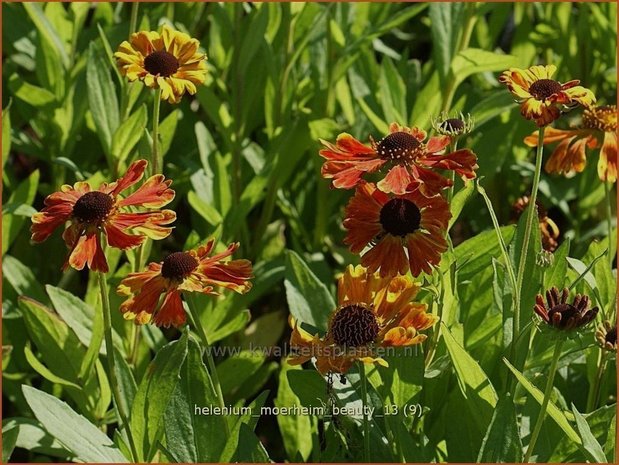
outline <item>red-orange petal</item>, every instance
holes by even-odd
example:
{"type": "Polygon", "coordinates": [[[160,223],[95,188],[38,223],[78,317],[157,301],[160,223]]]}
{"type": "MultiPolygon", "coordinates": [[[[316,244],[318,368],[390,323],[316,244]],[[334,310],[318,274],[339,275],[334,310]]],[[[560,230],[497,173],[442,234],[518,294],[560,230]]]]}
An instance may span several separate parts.
{"type": "Polygon", "coordinates": [[[115,182],[105,187],[104,191],[114,196],[115,196],[138,182],[142,178],[148,162],[142,159],[134,162],[129,166],[124,176],[123,176],[115,182]]]}
{"type": "Polygon", "coordinates": [[[164,206],[171,202],[175,196],[175,191],[169,188],[172,180],[165,180],[164,176],[160,174],[152,176],[147,180],[133,193],[118,202],[119,207],[137,205],[152,208],[159,208],[164,206]]]}
{"type": "Polygon", "coordinates": [[[179,291],[175,289],[166,294],[163,302],[159,310],[155,314],[153,321],[154,325],[166,327],[172,326],[179,327],[185,324],[186,316],[179,291]]]}
{"type": "Polygon", "coordinates": [[[69,257],[68,264],[76,270],[81,270],[87,265],[90,270],[95,271],[100,271],[105,273],[109,271],[106,259],[102,249],[98,235],[95,233],[87,233],[79,238],[74,248],[71,252],[69,257]]]}

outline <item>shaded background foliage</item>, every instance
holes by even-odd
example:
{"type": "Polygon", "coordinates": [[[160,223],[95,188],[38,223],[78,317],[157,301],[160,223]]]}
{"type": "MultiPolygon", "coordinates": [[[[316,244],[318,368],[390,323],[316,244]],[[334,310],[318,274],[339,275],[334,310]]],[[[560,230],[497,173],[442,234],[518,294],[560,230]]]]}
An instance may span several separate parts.
{"type": "MultiPolygon", "coordinates": [[[[473,149],[479,157],[479,175],[503,226],[513,222],[511,204],[530,190],[532,152],[521,140],[534,130],[496,78],[498,71],[540,63],[556,63],[560,82],[576,78],[593,90],[602,105],[616,102],[616,7],[613,3],[567,3],[405,4],[296,4],[140,3],[137,19],[138,30],[152,30],[165,21],[199,39],[207,54],[208,78],[196,95],[174,106],[163,103],[161,130],[164,173],[175,182],[177,225],[171,237],[152,246],[151,261],[210,237],[242,242],[238,256],[253,259],[256,276],[252,293],[216,301],[199,299],[210,338],[223,346],[279,345],[288,339],[287,316],[304,305],[326,322],[337,275],[346,264],[359,262],[343,245],[342,214],[351,192],[330,189],[320,175],[319,138],[331,140],[344,130],[361,139],[382,137],[391,121],[428,128],[441,110],[470,112],[477,123],[474,132],[459,144],[473,149]]],[[[114,422],[107,379],[96,351],[85,351],[98,336],[95,310],[99,304],[95,280],[86,272],[59,272],[66,251],[58,233],[43,245],[31,246],[28,230],[30,214],[41,207],[43,198],[63,184],[85,179],[96,184],[123,172],[132,160],[150,154],[150,118],[153,94],[138,84],[127,84],[115,71],[110,54],[129,33],[131,4],[25,4],[3,4],[3,393],[4,429],[17,447],[12,459],[23,461],[76,457],[77,452],[58,442],[33,417],[20,385],[29,384],[63,399],[96,426],[114,422]]],[[[507,373],[502,361],[508,298],[498,246],[483,199],[472,190],[451,233],[457,252],[443,259],[444,278],[453,259],[458,263],[457,292],[444,298],[446,331],[431,365],[424,372],[421,356],[405,366],[397,358],[391,361],[395,374],[372,372],[376,404],[418,402],[426,408],[422,419],[378,420],[373,429],[377,444],[373,459],[472,461],[490,457],[496,434],[521,419],[524,439],[540,407],[521,386],[513,393],[518,409],[504,397],[507,373]],[[396,451],[381,442],[383,435],[395,439],[396,451]],[[492,384],[479,392],[474,389],[483,379],[492,384]]],[[[202,373],[191,338],[179,352],[180,381],[169,401],[161,447],[169,460],[358,460],[360,431],[351,420],[324,428],[311,418],[265,417],[244,422],[232,452],[175,448],[175,440],[186,425],[171,414],[183,410],[194,373],[202,373]]],[[[561,241],[570,244],[558,250],[553,269],[535,271],[529,303],[541,286],[570,284],[606,249],[605,195],[596,173],[596,155],[590,155],[585,172],[570,179],[543,174],[539,198],[561,230],[561,241]]],[[[325,392],[325,383],[315,372],[289,369],[279,356],[242,356],[220,357],[220,374],[227,402],[283,405],[310,402],[325,392]]],[[[585,413],[598,355],[590,331],[570,342],[557,377],[554,402],[573,420],[570,405],[585,413]]],[[[130,354],[134,328],[116,312],[114,324],[121,359],[128,359],[130,402],[155,353],[169,341],[179,339],[179,331],[145,327],[136,353],[130,354]]],[[[603,376],[599,408],[586,417],[594,436],[612,461],[615,445],[608,424],[615,421],[615,359],[603,376]]],[[[584,460],[589,456],[548,419],[538,446],[538,460],[584,460]]],[[[576,287],[582,292],[597,292],[607,315],[615,315],[615,275],[603,258],[576,287]]],[[[551,349],[542,338],[534,338],[524,375],[542,389],[551,349]]],[[[130,271],[134,256],[109,251],[112,287],[130,271]]],[[[519,251],[513,225],[503,231],[515,254],[519,251]]],[[[519,438],[499,458],[516,461],[519,438]]],[[[202,425],[204,435],[217,429],[215,423],[202,425]]],[[[579,116],[570,114],[559,125],[575,122],[579,116]]],[[[121,300],[112,294],[113,309],[121,300]]]]}

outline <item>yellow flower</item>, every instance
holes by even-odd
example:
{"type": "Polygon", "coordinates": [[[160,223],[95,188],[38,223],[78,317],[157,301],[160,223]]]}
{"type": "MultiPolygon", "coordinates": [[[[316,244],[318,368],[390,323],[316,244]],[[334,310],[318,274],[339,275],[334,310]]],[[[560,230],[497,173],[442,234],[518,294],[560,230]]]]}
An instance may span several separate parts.
{"type": "Polygon", "coordinates": [[[418,332],[433,326],[437,320],[435,316],[426,313],[427,305],[411,301],[419,291],[419,286],[406,276],[399,276],[392,278],[381,278],[378,273],[368,273],[367,269],[359,265],[355,267],[349,266],[338,282],[338,307],[330,317],[326,335],[322,337],[308,333],[291,317],[290,324],[293,329],[290,344],[295,354],[288,359],[288,363],[295,365],[301,364],[315,357],[317,370],[323,375],[330,372],[344,374],[357,359],[365,363],[387,366],[387,362],[380,357],[380,348],[399,346],[408,346],[422,343],[427,336],[418,332]]]}
{"type": "Polygon", "coordinates": [[[185,92],[194,95],[197,90],[196,86],[202,84],[206,77],[206,55],[198,52],[199,42],[188,35],[173,29],[169,25],[164,25],[161,34],[155,31],[142,31],[132,34],[129,41],[122,42],[114,55],[122,75],[126,76],[129,81],[141,80],[148,87],[162,90],[161,98],[171,103],[178,103],[185,92]]]}
{"type": "Polygon", "coordinates": [[[588,89],[579,85],[580,81],[572,80],[563,84],[551,78],[557,67],[553,65],[536,65],[527,69],[511,68],[503,73],[499,78],[500,82],[506,84],[511,93],[516,97],[521,104],[521,113],[526,119],[534,120],[539,127],[546,126],[560,117],[562,109],[566,110],[577,104],[589,108],[596,100],[594,94],[588,89]]]}

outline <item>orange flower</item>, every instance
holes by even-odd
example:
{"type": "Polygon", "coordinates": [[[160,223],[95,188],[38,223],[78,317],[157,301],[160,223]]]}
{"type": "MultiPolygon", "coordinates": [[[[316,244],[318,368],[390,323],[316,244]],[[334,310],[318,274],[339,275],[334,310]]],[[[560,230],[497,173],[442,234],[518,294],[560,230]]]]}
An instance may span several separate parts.
{"type": "Polygon", "coordinates": [[[400,346],[409,346],[422,343],[427,336],[418,332],[430,328],[437,320],[436,316],[426,313],[427,305],[411,301],[418,294],[419,286],[407,277],[382,278],[376,273],[371,273],[361,266],[348,266],[344,274],[338,281],[338,307],[330,317],[327,332],[324,337],[308,334],[291,316],[290,323],[293,329],[290,344],[295,354],[287,360],[292,365],[299,365],[315,357],[317,370],[323,375],[330,372],[344,374],[356,360],[371,364],[389,365],[380,356],[381,348],[400,346]]]}
{"type": "Polygon", "coordinates": [[[448,222],[451,216],[448,204],[441,196],[425,197],[418,191],[400,196],[390,196],[379,190],[372,183],[365,183],[357,187],[355,194],[346,207],[344,225],[348,232],[344,241],[353,253],[361,253],[367,246],[371,247],[361,256],[361,263],[372,272],[379,270],[382,277],[404,274],[410,269],[413,276],[417,276],[423,271],[429,274],[432,270],[432,265],[437,265],[440,261],[440,254],[447,250],[446,233],[448,222]],[[408,250],[408,258],[404,250],[408,250]]]}
{"type": "Polygon", "coordinates": [[[147,160],[138,160],[130,165],[125,175],[117,181],[110,184],[102,183],[98,190],[93,191],[87,182],[77,182],[73,186],[63,185],[60,191],[47,196],[44,201],[45,207],[39,212],[32,216],[32,240],[36,242],[45,241],[56,229],[70,220],[70,226],[66,228],[62,236],[70,251],[63,267],[63,271],[69,265],[78,270],[83,269],[86,265],[93,271],[108,272],[108,265],[100,242],[102,233],[105,237],[109,246],[125,250],[139,246],[148,237],[155,239],[163,239],[171,233],[172,228],[167,226],[176,219],[176,214],[170,210],[162,210],[135,212],[131,207],[144,207],[150,209],[157,209],[164,206],[173,200],[175,193],[170,187],[171,180],[166,181],[163,175],[152,176],[134,192],[124,197],[120,194],[141,180],[147,165],[147,160]]]}
{"type": "MultiPolygon", "coordinates": [[[[545,164],[545,170],[550,173],[571,174],[584,171],[586,161],[586,147],[592,149],[601,148],[597,169],[599,178],[604,182],[616,183],[617,175],[617,106],[612,105],[608,106],[594,106],[583,111],[582,127],[576,129],[562,130],[550,127],[546,128],[544,136],[544,145],[556,142],[560,142],[545,164]]],[[[536,132],[525,138],[525,143],[533,148],[538,145],[538,133],[536,132]]]]}
{"type": "Polygon", "coordinates": [[[539,127],[548,125],[560,117],[562,109],[566,110],[577,104],[588,107],[595,103],[595,96],[590,90],[579,85],[580,80],[572,80],[563,84],[551,78],[557,67],[553,65],[536,65],[527,69],[511,68],[503,73],[499,78],[499,82],[506,84],[511,93],[516,97],[521,104],[521,113],[526,119],[534,120],[539,127]]]}
{"type": "Polygon", "coordinates": [[[242,259],[224,262],[223,259],[233,254],[239,247],[238,243],[230,244],[224,252],[209,256],[214,247],[214,240],[210,240],[206,245],[187,252],[176,252],[169,255],[160,263],[150,263],[146,271],[129,274],[118,286],[117,294],[128,297],[121,305],[120,309],[126,319],[134,320],[136,324],[145,324],[152,320],[155,325],[167,327],[171,325],[178,327],[185,323],[186,317],[181,298],[181,292],[196,292],[212,295],[220,295],[214,288],[217,286],[233,290],[239,293],[247,293],[251,288],[252,266],[250,261],[242,259]],[[162,303],[160,298],[163,293],[164,297],[162,303]]]}
{"type": "Polygon", "coordinates": [[[430,137],[426,143],[427,132],[415,127],[411,128],[401,126],[394,122],[389,127],[390,133],[377,143],[370,137],[371,146],[366,146],[347,133],[339,134],[335,145],[321,139],[321,143],[327,148],[320,151],[320,155],[327,160],[322,167],[322,176],[328,179],[333,179],[333,186],[337,188],[351,189],[360,183],[364,174],[375,172],[383,168],[387,171],[386,176],[377,185],[381,191],[401,195],[419,188],[425,196],[432,196],[452,184],[451,180],[434,171],[434,169],[453,170],[465,179],[474,179],[477,167],[475,154],[466,148],[447,154],[441,154],[451,141],[449,136],[430,137]]]}

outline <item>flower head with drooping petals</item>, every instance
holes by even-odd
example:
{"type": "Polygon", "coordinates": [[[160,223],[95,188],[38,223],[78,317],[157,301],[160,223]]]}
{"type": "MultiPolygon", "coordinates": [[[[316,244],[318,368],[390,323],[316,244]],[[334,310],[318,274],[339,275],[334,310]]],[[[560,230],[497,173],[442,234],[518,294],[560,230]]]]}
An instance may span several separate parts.
{"type": "Polygon", "coordinates": [[[146,238],[163,239],[171,233],[172,229],[169,225],[176,219],[176,214],[171,210],[158,210],[173,200],[175,193],[170,187],[172,180],[166,180],[162,174],[152,176],[132,193],[125,196],[122,194],[141,180],[147,165],[147,160],[138,160],[130,165],[123,177],[110,184],[104,183],[96,190],[92,190],[87,182],[76,182],[74,186],[63,185],[60,191],[49,195],[44,201],[45,207],[38,213],[32,215],[32,241],[43,242],[59,227],[70,221],[70,226],[66,228],[62,236],[70,251],[63,267],[71,266],[79,271],[86,266],[93,271],[108,272],[108,265],[101,244],[101,237],[105,237],[109,246],[125,250],[140,246],[146,238]]]}
{"type": "Polygon", "coordinates": [[[340,134],[335,144],[321,140],[325,147],[319,154],[326,159],[322,167],[323,178],[332,179],[333,187],[348,189],[357,186],[366,174],[381,171],[386,173],[383,179],[376,184],[382,192],[400,195],[419,189],[425,196],[432,196],[451,185],[453,181],[434,170],[453,170],[464,179],[474,179],[477,166],[477,156],[467,148],[446,154],[442,154],[450,142],[450,136],[431,137],[426,141],[427,133],[417,127],[409,128],[393,122],[389,128],[389,134],[377,142],[371,138],[370,146],[365,145],[347,133],[340,134]]]}
{"type": "Polygon", "coordinates": [[[355,194],[346,207],[344,225],[348,232],[344,240],[353,253],[360,253],[369,247],[361,257],[361,263],[372,272],[379,270],[382,277],[408,273],[409,269],[414,277],[418,276],[421,272],[432,273],[432,267],[440,262],[441,254],[447,250],[446,231],[451,215],[448,204],[441,195],[426,197],[418,191],[399,196],[387,194],[377,189],[375,185],[370,183],[363,183],[357,187],[355,194]]]}
{"type": "Polygon", "coordinates": [[[238,249],[239,243],[230,244],[225,251],[211,255],[215,244],[214,240],[209,240],[207,244],[186,252],[175,252],[169,255],[161,263],[150,263],[145,271],[130,274],[122,280],[117,289],[118,294],[128,298],[121,304],[120,309],[126,319],[134,320],[135,324],[145,324],[152,321],[155,325],[167,327],[171,325],[177,327],[182,326],[187,320],[181,297],[182,292],[195,292],[212,295],[220,295],[215,287],[222,287],[240,293],[246,293],[251,289],[252,265],[248,260],[242,259],[223,261],[238,249]]]}

